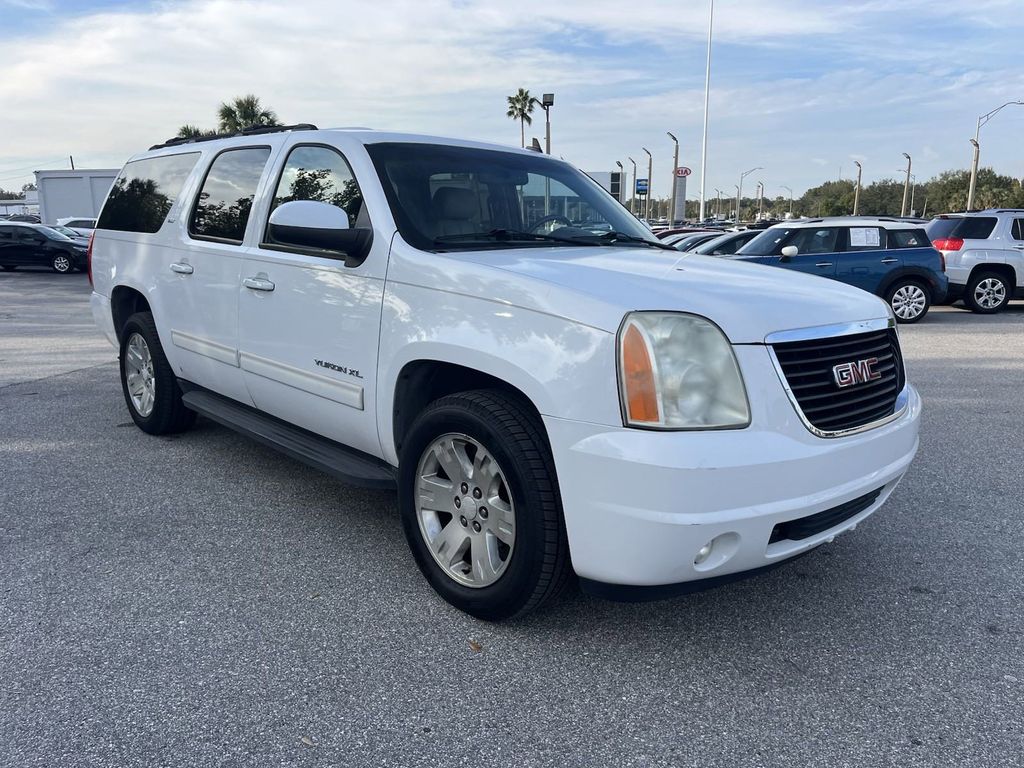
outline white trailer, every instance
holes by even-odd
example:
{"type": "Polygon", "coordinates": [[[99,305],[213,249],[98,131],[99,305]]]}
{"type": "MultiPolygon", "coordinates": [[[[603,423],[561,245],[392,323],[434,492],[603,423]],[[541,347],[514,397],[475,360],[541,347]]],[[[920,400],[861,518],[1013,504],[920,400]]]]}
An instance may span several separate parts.
{"type": "Polygon", "coordinates": [[[81,169],[77,170],[42,170],[34,171],[38,193],[39,213],[42,223],[52,225],[60,218],[67,217],[96,218],[113,182],[119,173],[119,169],[81,169]]]}

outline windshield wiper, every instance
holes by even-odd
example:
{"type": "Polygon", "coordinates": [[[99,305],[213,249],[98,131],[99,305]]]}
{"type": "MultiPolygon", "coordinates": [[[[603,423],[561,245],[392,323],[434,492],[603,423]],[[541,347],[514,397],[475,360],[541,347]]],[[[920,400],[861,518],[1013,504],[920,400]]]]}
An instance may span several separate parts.
{"type": "Polygon", "coordinates": [[[653,241],[646,238],[612,230],[598,235],[578,235],[573,238],[575,240],[592,239],[602,243],[613,244],[617,242],[622,242],[639,243],[651,247],[655,247],[666,250],[671,250],[675,251],[676,249],[659,241],[653,241]]]}
{"type": "Polygon", "coordinates": [[[534,241],[557,242],[577,245],[573,240],[536,233],[503,228],[497,228],[484,232],[450,234],[435,237],[435,245],[443,245],[454,242],[469,240],[526,241],[534,241]]]}

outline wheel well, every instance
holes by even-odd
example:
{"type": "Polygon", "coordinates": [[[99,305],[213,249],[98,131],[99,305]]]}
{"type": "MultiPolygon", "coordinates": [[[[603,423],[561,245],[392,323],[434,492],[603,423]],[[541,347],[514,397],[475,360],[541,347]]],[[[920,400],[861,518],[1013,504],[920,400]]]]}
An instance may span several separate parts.
{"type": "Polygon", "coordinates": [[[972,269],[968,282],[974,279],[979,272],[992,272],[1002,275],[1007,281],[1010,292],[1015,291],[1016,285],[1016,274],[1012,265],[1006,264],[979,264],[972,269]]]}
{"type": "Polygon", "coordinates": [[[416,416],[430,403],[441,397],[459,392],[478,389],[489,389],[502,391],[515,397],[527,408],[537,416],[538,424],[543,428],[539,412],[533,403],[521,390],[498,378],[474,369],[455,364],[431,360],[421,360],[407,363],[398,376],[393,407],[393,434],[396,452],[400,453],[403,439],[416,416]]]}
{"type": "Polygon", "coordinates": [[[113,289],[111,296],[111,309],[114,328],[119,341],[121,340],[121,332],[128,319],[137,312],[151,312],[151,309],[145,297],[137,290],[124,286],[118,286],[113,289]]]}
{"type": "Polygon", "coordinates": [[[895,285],[901,282],[912,282],[920,286],[925,289],[930,297],[933,295],[933,289],[928,277],[916,271],[906,271],[900,273],[886,281],[878,294],[881,298],[886,298],[895,285]]]}

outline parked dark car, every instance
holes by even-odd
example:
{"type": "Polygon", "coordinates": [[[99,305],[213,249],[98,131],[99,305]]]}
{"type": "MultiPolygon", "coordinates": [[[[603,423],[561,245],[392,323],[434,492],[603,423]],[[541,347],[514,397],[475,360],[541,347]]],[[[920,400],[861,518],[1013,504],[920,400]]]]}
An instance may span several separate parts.
{"type": "Polygon", "coordinates": [[[695,254],[723,256],[735,254],[745,244],[761,233],[762,229],[748,229],[735,232],[730,232],[719,235],[696,246],[689,249],[695,254]]]}
{"type": "Polygon", "coordinates": [[[709,240],[717,238],[721,233],[717,232],[697,232],[699,233],[683,234],[666,238],[662,242],[667,245],[670,245],[680,251],[690,251],[701,244],[709,240]]]}
{"type": "Polygon", "coordinates": [[[46,226],[9,222],[0,222],[0,267],[5,271],[11,271],[20,267],[48,267],[59,273],[66,274],[78,269],[83,271],[87,270],[87,242],[80,240],[74,240],[46,226]]]}
{"type": "Polygon", "coordinates": [[[932,244],[923,227],[891,218],[837,217],[784,223],[765,230],[740,249],[734,258],[828,277],[863,289],[882,297],[889,303],[898,322],[916,323],[926,315],[931,304],[943,301],[949,288],[943,256],[932,244]]]}

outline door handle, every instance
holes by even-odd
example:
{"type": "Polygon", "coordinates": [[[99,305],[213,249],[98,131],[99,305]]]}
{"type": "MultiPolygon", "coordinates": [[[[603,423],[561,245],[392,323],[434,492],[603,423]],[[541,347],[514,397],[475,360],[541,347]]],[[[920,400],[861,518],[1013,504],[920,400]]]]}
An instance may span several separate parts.
{"type": "Polygon", "coordinates": [[[895,258],[886,258],[881,260],[880,264],[888,264],[897,263],[899,260],[895,258]]]}
{"type": "Polygon", "coordinates": [[[269,292],[275,290],[275,284],[271,281],[263,277],[247,277],[242,280],[244,286],[253,290],[269,292]]]}
{"type": "Polygon", "coordinates": [[[174,272],[180,274],[191,274],[194,272],[194,268],[189,264],[182,262],[177,263],[170,263],[170,269],[174,272]]]}
{"type": "Polygon", "coordinates": [[[815,264],[815,266],[821,268],[834,266],[832,262],[820,262],[815,264]]]}

